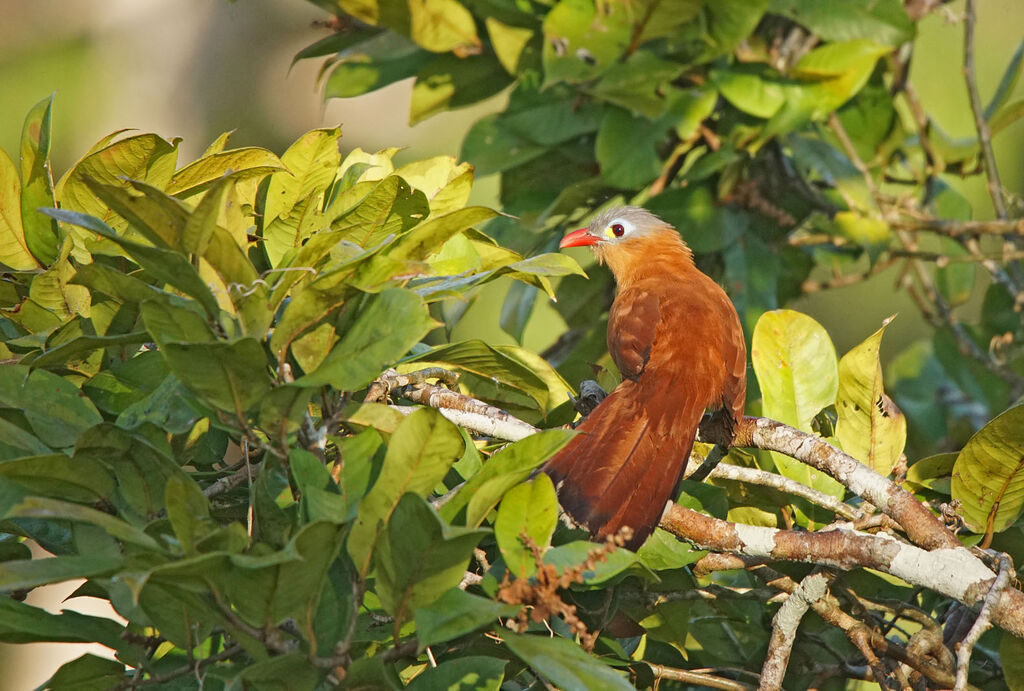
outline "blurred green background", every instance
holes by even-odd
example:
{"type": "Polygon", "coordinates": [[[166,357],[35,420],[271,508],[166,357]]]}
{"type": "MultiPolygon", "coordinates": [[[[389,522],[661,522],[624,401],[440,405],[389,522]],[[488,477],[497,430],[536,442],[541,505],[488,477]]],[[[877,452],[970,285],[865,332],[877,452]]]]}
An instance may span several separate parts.
{"type": "MultiPolygon", "coordinates": [[[[476,119],[503,106],[504,94],[473,108],[438,115],[412,128],[408,124],[409,80],[360,98],[324,104],[317,86],[318,60],[291,65],[293,55],[328,32],[313,23],[325,15],[304,0],[49,0],[5,2],[0,30],[0,146],[16,157],[24,113],[51,92],[57,92],[53,125],[54,176],[59,176],[100,137],[126,127],[182,139],[179,161],[193,160],[218,134],[232,129],[234,146],[259,145],[279,153],[302,133],[318,126],[342,124],[344,148],[406,147],[399,160],[411,160],[438,154],[457,154],[464,133],[476,119]]],[[[862,284],[814,294],[790,306],[810,313],[828,328],[840,354],[875,330],[884,318],[897,311],[901,315],[888,330],[882,356],[891,356],[927,328],[904,292],[896,290],[897,268],[862,284]]],[[[962,75],[962,3],[952,3],[922,22],[911,78],[931,116],[953,137],[969,136],[974,131],[962,75]]],[[[982,100],[990,96],[1024,32],[1024,4],[1019,0],[984,0],[979,9],[977,62],[982,100]]],[[[0,646],[0,689],[29,689],[46,679],[61,662],[81,654],[83,646],[0,646]]],[[[497,326],[504,285],[496,281],[466,315],[454,337],[476,336],[495,343],[513,340],[497,326]]],[[[1018,122],[997,136],[994,143],[1004,183],[1019,204],[1024,188],[1024,122],[1018,122]]],[[[563,325],[549,305],[539,303],[525,335],[525,346],[538,351],[554,341],[563,325]]],[[[66,585],[37,589],[32,602],[56,608],[73,588],[66,585]]],[[[960,184],[976,208],[991,208],[981,177],[960,184]]],[[[473,198],[478,203],[497,205],[497,180],[478,179],[473,198]]],[[[71,608],[88,608],[88,598],[68,603],[71,608]]],[[[1024,98],[1024,84],[1018,84],[1013,99],[1024,98]]],[[[976,309],[977,300],[961,309],[976,309]]]]}

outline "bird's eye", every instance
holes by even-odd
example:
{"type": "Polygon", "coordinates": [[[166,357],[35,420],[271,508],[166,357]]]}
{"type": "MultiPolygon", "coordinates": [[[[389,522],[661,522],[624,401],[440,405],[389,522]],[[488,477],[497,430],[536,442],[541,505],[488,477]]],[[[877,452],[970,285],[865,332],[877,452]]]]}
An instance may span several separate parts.
{"type": "Polygon", "coordinates": [[[611,226],[611,229],[615,237],[622,237],[625,232],[625,227],[620,223],[616,223],[611,226]]]}

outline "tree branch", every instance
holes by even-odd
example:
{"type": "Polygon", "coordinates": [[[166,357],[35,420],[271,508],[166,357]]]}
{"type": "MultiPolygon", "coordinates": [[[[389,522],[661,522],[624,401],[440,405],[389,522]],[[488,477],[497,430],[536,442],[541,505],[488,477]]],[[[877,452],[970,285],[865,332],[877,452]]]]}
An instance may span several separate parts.
{"type": "Polygon", "coordinates": [[[839,516],[851,521],[860,520],[863,516],[863,512],[831,496],[783,476],[758,469],[726,464],[719,464],[710,474],[711,478],[728,480],[769,487],[804,499],[812,503],[827,509],[839,516]]]}
{"type": "Polygon", "coordinates": [[[985,597],[980,611],[974,623],[965,638],[958,644],[957,651],[956,682],[954,687],[955,691],[963,691],[967,686],[970,660],[974,647],[981,636],[991,625],[991,620],[994,609],[1000,601],[1010,581],[1013,571],[1010,558],[1005,554],[1000,554],[998,558],[999,570],[998,574],[985,597]]]}
{"type": "Polygon", "coordinates": [[[812,604],[825,596],[830,580],[826,573],[816,572],[803,579],[798,587],[783,604],[773,618],[772,634],[768,646],[768,654],[762,667],[759,691],[775,691],[781,689],[795,640],[797,629],[802,618],[812,604]]]}
{"type": "Polygon", "coordinates": [[[939,519],[909,493],[875,471],[816,436],[765,418],[746,417],[738,424],[733,444],[780,452],[830,475],[854,493],[868,501],[899,523],[913,542],[926,549],[961,547],[960,543],[939,519]]]}
{"type": "MultiPolygon", "coordinates": [[[[805,562],[847,570],[860,567],[872,568],[898,577],[912,584],[924,587],[972,606],[991,589],[995,574],[967,549],[962,547],[942,547],[927,551],[913,545],[903,543],[885,534],[873,535],[842,528],[815,532],[801,532],[738,524],[706,516],[677,505],[671,505],[662,518],[660,526],[680,538],[702,549],[776,560],[805,562]]],[[[1020,637],[1024,637],[1024,593],[1009,588],[1002,592],[998,601],[992,608],[993,620],[1003,628],[1020,637]]]]}

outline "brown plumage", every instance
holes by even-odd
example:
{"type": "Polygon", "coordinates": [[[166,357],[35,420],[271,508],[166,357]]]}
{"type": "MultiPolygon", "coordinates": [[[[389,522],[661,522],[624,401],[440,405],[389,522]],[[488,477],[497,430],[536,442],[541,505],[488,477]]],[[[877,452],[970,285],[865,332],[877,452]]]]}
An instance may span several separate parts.
{"type": "Polygon", "coordinates": [[[628,525],[635,533],[627,546],[637,549],[657,526],[667,501],[672,499],[685,470],[697,428],[706,409],[721,410],[721,418],[730,431],[742,415],[745,396],[746,349],[738,314],[724,291],[695,266],[691,252],[674,228],[641,207],[617,207],[598,215],[588,227],[566,235],[560,247],[591,246],[600,262],[609,265],[619,288],[609,315],[607,340],[610,353],[624,379],[577,428],[580,433],[542,468],[557,484],[560,503],[568,516],[600,538],[628,525]]]}

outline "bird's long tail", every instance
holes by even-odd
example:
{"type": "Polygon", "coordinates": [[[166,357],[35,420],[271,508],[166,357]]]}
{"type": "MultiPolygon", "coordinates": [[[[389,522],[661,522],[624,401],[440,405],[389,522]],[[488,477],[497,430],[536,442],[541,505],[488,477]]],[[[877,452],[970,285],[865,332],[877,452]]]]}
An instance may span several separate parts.
{"type": "Polygon", "coordinates": [[[570,518],[599,538],[616,533],[625,525],[634,531],[626,547],[637,549],[657,526],[667,501],[671,499],[685,470],[697,428],[704,411],[704,404],[695,393],[664,386],[653,392],[632,381],[626,381],[608,396],[577,429],[581,433],[541,468],[556,484],[561,505],[570,518]]]}

